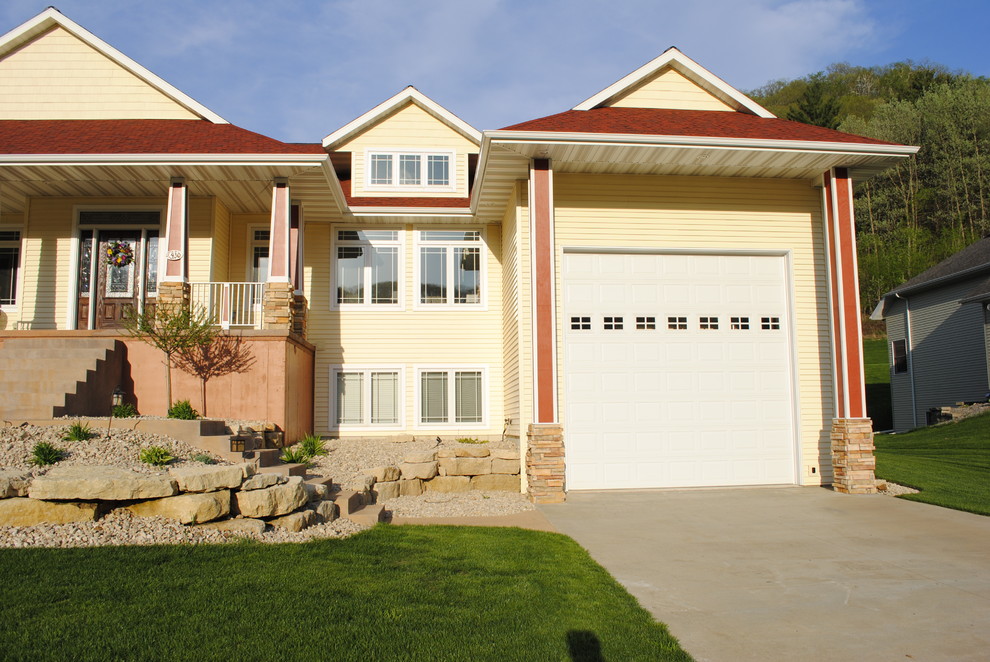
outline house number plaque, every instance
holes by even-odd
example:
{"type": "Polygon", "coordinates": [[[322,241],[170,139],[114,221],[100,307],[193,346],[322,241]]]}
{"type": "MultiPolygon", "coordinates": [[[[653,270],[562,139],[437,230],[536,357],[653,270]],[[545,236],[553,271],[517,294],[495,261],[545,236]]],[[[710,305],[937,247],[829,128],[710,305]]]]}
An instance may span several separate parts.
{"type": "Polygon", "coordinates": [[[174,249],[168,251],[166,255],[166,259],[170,261],[177,261],[182,260],[183,254],[181,250],[174,249]]]}

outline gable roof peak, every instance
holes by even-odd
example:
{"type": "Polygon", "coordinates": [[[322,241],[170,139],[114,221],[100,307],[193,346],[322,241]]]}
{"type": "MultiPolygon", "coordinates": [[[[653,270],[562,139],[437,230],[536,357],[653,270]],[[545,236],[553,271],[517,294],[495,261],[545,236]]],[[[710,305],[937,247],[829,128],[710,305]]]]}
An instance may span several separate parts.
{"type": "Polygon", "coordinates": [[[600,107],[630,91],[667,68],[672,68],[706,91],[738,111],[773,119],[775,115],[718,77],[687,56],[675,46],[670,46],[659,56],[648,62],[615,83],[575,106],[572,110],[589,110],[593,108],[600,107]]]}
{"type": "Polygon", "coordinates": [[[481,143],[481,133],[476,129],[424,94],[412,85],[408,85],[401,91],[322,139],[324,148],[332,151],[335,147],[384,118],[407,103],[413,103],[476,144],[481,143]]]}
{"type": "Polygon", "coordinates": [[[228,124],[227,120],[193,99],[64,15],[55,6],[49,6],[40,13],[19,26],[0,36],[0,56],[22,46],[55,27],[62,28],[118,65],[202,119],[218,124],[228,124]]]}

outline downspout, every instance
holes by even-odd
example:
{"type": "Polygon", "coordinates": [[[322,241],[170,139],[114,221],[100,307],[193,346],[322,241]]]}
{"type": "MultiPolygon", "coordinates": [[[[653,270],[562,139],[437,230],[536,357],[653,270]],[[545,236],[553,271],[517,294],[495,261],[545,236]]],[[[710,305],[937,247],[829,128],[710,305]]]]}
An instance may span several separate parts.
{"type": "Polygon", "coordinates": [[[910,303],[908,298],[903,297],[898,293],[894,293],[895,297],[904,301],[906,309],[906,331],[907,357],[912,408],[912,419],[914,428],[918,428],[918,423],[916,399],[915,384],[913,365],[913,347],[911,327],[911,320],[910,303]]]}

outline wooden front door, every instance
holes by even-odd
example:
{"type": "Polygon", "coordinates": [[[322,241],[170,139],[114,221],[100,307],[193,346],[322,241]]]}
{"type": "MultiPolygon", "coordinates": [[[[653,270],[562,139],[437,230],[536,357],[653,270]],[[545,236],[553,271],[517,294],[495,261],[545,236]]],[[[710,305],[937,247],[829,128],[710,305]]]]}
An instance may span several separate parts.
{"type": "Polygon", "coordinates": [[[154,305],[154,296],[157,289],[157,231],[127,230],[88,230],[83,233],[79,270],[79,298],[77,328],[84,329],[91,327],[97,329],[120,328],[127,317],[145,307],[154,305]],[[110,252],[115,245],[129,247],[132,257],[120,264],[110,263],[110,252]],[[139,305],[143,296],[144,306],[139,305]]]}

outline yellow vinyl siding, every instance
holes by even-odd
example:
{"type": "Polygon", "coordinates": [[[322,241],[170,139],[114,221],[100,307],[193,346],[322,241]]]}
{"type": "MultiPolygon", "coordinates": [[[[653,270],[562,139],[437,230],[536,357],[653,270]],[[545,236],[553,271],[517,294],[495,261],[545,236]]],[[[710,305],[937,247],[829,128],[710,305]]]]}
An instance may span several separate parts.
{"type": "MultiPolygon", "coordinates": [[[[188,277],[190,282],[209,282],[212,274],[213,228],[213,198],[190,198],[188,204],[188,260],[188,277]]],[[[165,220],[163,216],[163,227],[165,220]]]]}
{"type": "MultiPolygon", "coordinates": [[[[247,281],[249,273],[248,267],[250,263],[250,247],[253,237],[253,229],[266,229],[270,227],[270,214],[238,214],[231,216],[229,261],[229,280],[238,282],[247,281]]],[[[309,237],[308,231],[310,226],[307,226],[306,242],[308,243],[309,237]]],[[[310,249],[307,244],[303,250],[310,249]]]]}
{"type": "Polygon", "coordinates": [[[672,68],[666,68],[656,75],[618,98],[611,101],[606,105],[617,107],[725,111],[735,110],[672,68]]]}
{"type": "Polygon", "coordinates": [[[213,220],[213,235],[211,281],[240,281],[240,278],[231,277],[229,271],[231,216],[226,206],[218,199],[214,199],[213,220]]]}
{"type": "MultiPolygon", "coordinates": [[[[455,309],[427,310],[414,308],[416,255],[413,232],[433,226],[404,226],[404,248],[402,269],[405,276],[403,310],[330,310],[334,284],[331,239],[337,225],[311,224],[306,226],[305,261],[306,294],[310,304],[307,340],[317,346],[315,374],[315,428],[321,434],[331,433],[330,409],[333,390],[330,371],[334,365],[399,367],[403,369],[403,429],[343,431],[339,435],[362,437],[403,433],[427,436],[441,435],[488,436],[501,434],[503,425],[503,375],[501,238],[498,226],[484,227],[483,237],[486,247],[486,310],[455,309]],[[417,390],[416,368],[455,366],[487,368],[486,427],[458,429],[452,426],[432,428],[417,426],[416,394],[417,390]]],[[[464,227],[478,227],[467,222],[464,227]]]]}
{"type": "Polygon", "coordinates": [[[56,27],[0,59],[0,120],[19,119],[200,119],[196,115],[62,28],[56,27]]]}
{"type": "Polygon", "coordinates": [[[515,205],[511,205],[506,210],[502,223],[502,267],[503,277],[502,284],[503,314],[502,320],[504,377],[504,416],[512,421],[506,426],[506,433],[510,436],[520,436],[519,367],[519,289],[518,230],[515,205]]]}
{"type": "Polygon", "coordinates": [[[362,197],[467,197],[468,153],[478,153],[480,147],[414,103],[410,102],[389,116],[337,147],[337,151],[352,152],[352,195],[362,197]],[[370,149],[393,150],[407,150],[423,152],[436,151],[454,151],[451,167],[451,173],[455,180],[455,191],[399,191],[365,190],[365,164],[366,152],[370,149]]]}
{"type": "MultiPolygon", "coordinates": [[[[828,325],[826,277],[819,191],[803,180],[685,177],[663,177],[555,174],[555,229],[557,274],[561,265],[564,247],[661,248],[791,250],[798,382],[800,482],[807,483],[831,482],[829,429],[833,410],[828,325]],[[807,475],[807,465],[820,467],[814,477],[807,475]]],[[[563,347],[560,279],[557,283],[558,347],[563,347]]],[[[563,412],[564,396],[563,379],[558,382],[558,397],[563,412]]],[[[562,352],[558,353],[558,374],[563,375],[562,352]]]]}

